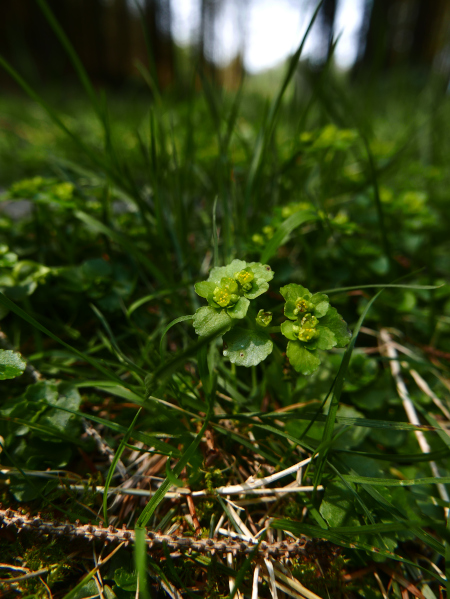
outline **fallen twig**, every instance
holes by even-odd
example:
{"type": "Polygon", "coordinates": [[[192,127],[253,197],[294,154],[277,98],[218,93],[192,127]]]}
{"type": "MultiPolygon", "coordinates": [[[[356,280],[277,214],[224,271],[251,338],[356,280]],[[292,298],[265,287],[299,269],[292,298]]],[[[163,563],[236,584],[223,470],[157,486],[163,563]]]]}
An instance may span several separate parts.
{"type": "MultiPolygon", "coordinates": [[[[39,516],[24,515],[14,510],[0,508],[0,527],[13,527],[19,531],[28,531],[39,535],[43,534],[74,539],[84,539],[88,541],[100,540],[106,543],[122,543],[126,546],[135,542],[135,531],[124,527],[120,530],[110,525],[107,529],[100,525],[87,524],[83,525],[78,521],[74,523],[45,520],[39,516]]],[[[148,531],[146,537],[146,543],[149,549],[156,551],[162,550],[165,542],[170,552],[178,552],[212,554],[216,553],[223,554],[230,553],[234,556],[239,555],[247,555],[255,550],[256,540],[239,540],[239,542],[226,538],[218,540],[209,538],[201,539],[162,534],[158,532],[148,531]]],[[[262,541],[255,551],[255,557],[283,557],[308,556],[312,549],[310,541],[304,536],[296,539],[270,543],[262,541]]]]}

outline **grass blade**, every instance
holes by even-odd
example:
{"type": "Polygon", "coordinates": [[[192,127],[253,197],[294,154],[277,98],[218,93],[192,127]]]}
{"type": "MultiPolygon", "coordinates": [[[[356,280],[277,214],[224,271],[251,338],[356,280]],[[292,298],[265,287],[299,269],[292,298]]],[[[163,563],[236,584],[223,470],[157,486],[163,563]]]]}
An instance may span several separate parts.
{"type": "Polygon", "coordinates": [[[138,417],[142,409],[141,407],[137,412],[125,434],[123,437],[117,450],[115,453],[114,458],[111,464],[105,481],[103,497],[103,512],[105,524],[107,527],[108,525],[107,502],[108,498],[108,491],[117,465],[125,448],[129,438],[132,432],[138,417]]]}
{"type": "Polygon", "coordinates": [[[85,69],[74,48],[45,0],[36,0],[45,17],[61,43],[69,57],[86,92],[89,97],[91,102],[101,121],[103,122],[98,99],[85,69]]]}
{"type": "Polygon", "coordinates": [[[318,4],[316,8],[301,42],[297,50],[289,61],[288,68],[278,93],[271,104],[265,124],[264,130],[260,132],[255,149],[252,162],[250,166],[246,190],[246,204],[248,205],[253,189],[255,181],[264,158],[265,152],[269,141],[272,136],[283,96],[297,68],[298,62],[309,34],[313,26],[323,2],[322,0],[318,4]]]}
{"type": "Polygon", "coordinates": [[[47,335],[55,341],[62,345],[78,356],[83,360],[101,372],[111,380],[117,383],[123,384],[123,381],[101,365],[98,361],[92,358],[88,355],[78,350],[59,338],[14,303],[2,293],[0,291],[0,303],[12,311],[24,320],[39,330],[47,335]]]}
{"type": "Polygon", "coordinates": [[[236,576],[233,588],[227,598],[228,599],[233,599],[235,596],[240,586],[243,582],[246,574],[251,564],[260,544],[264,539],[266,535],[264,532],[259,539],[258,542],[249,554],[243,563],[236,576]]]}
{"type": "Polygon", "coordinates": [[[290,216],[284,221],[279,226],[261,254],[260,261],[265,264],[275,254],[278,249],[285,241],[291,232],[299,226],[307,222],[318,220],[317,214],[311,211],[298,211],[290,216]]]}
{"type": "Polygon", "coordinates": [[[192,320],[194,316],[192,315],[187,315],[176,318],[167,325],[162,334],[160,342],[159,351],[161,358],[163,357],[163,341],[165,336],[170,329],[175,325],[181,322],[187,321],[188,320],[192,320]]]}
{"type": "Polygon", "coordinates": [[[215,267],[219,266],[218,245],[218,238],[216,218],[216,211],[217,207],[218,197],[216,196],[213,204],[212,219],[213,229],[212,233],[213,243],[213,266],[215,267]]]}
{"type": "MultiPolygon", "coordinates": [[[[168,490],[172,486],[172,482],[167,477],[148,503],[140,515],[136,525],[138,529],[146,526],[159,504],[163,499],[168,490]]],[[[194,454],[209,424],[209,420],[212,412],[212,406],[210,406],[206,415],[205,420],[201,429],[173,469],[172,472],[174,476],[179,477],[187,464],[194,454]]]]}
{"type": "MultiPolygon", "coordinates": [[[[336,379],[333,393],[325,424],[321,445],[330,443],[332,438],[341,394],[342,393],[345,376],[349,365],[352,353],[355,346],[359,331],[366,316],[371,307],[385,289],[382,289],[369,301],[354,330],[352,338],[344,354],[336,379]]],[[[320,484],[327,457],[328,449],[324,449],[320,454],[317,463],[317,468],[315,472],[314,485],[317,486],[320,484]]]]}

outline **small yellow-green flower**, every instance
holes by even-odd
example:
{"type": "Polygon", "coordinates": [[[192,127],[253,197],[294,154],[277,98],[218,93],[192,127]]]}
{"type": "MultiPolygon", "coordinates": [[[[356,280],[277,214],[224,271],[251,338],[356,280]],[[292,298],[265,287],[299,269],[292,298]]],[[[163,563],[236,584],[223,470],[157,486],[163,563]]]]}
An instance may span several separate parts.
{"type": "Polygon", "coordinates": [[[254,279],[254,273],[248,270],[241,270],[241,271],[235,274],[235,278],[241,286],[244,291],[250,291],[252,287],[252,282],[254,279]]]}
{"type": "Polygon", "coordinates": [[[311,302],[304,298],[299,298],[295,303],[295,307],[293,311],[294,315],[298,315],[300,311],[301,312],[308,312],[314,310],[315,305],[311,303],[311,302]]]}
{"type": "Polygon", "coordinates": [[[319,337],[319,331],[313,328],[304,328],[302,327],[299,331],[298,335],[298,339],[304,342],[308,342],[319,337]]]}
{"type": "Polygon", "coordinates": [[[304,327],[315,328],[319,322],[318,318],[317,318],[313,315],[308,313],[302,318],[301,322],[301,326],[304,327]]]}
{"type": "Polygon", "coordinates": [[[296,371],[306,375],[312,374],[319,366],[321,361],[317,350],[328,350],[334,347],[343,347],[348,344],[351,334],[342,318],[334,308],[330,307],[327,295],[320,293],[312,294],[308,289],[296,284],[290,284],[281,288],[280,291],[286,301],[284,311],[287,320],[281,323],[281,332],[288,340],[286,354],[291,364],[296,371]]]}
{"type": "MultiPolygon", "coordinates": [[[[300,326],[295,324],[292,326],[292,330],[295,336],[301,341],[306,343],[310,341],[319,337],[320,332],[313,327],[316,325],[306,322],[307,323],[302,322],[306,319],[302,319],[300,326]]],[[[318,319],[315,319],[317,322],[318,324],[318,319]]],[[[310,314],[306,316],[311,316],[310,314]]]]}
{"type": "Polygon", "coordinates": [[[213,294],[213,298],[216,303],[221,307],[226,307],[235,304],[239,299],[239,295],[237,295],[238,289],[237,282],[230,278],[226,277],[221,279],[220,286],[215,287],[213,294]]]}

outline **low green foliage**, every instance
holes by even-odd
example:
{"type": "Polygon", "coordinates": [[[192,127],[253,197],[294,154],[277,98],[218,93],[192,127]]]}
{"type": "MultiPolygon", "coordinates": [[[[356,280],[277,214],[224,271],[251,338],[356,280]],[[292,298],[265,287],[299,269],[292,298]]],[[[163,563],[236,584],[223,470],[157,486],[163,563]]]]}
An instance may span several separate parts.
{"type": "MultiPolygon", "coordinates": [[[[251,596],[255,563],[261,565],[260,597],[270,597],[272,584],[265,564],[238,553],[231,561],[198,552],[170,558],[171,547],[147,553],[142,528],[196,539],[232,532],[245,537],[268,528],[266,541],[304,534],[309,538],[308,553],[286,564],[294,578],[317,596],[382,598],[376,574],[385,587],[418,588],[427,599],[440,598],[449,539],[446,523],[450,454],[448,436],[448,359],[450,352],[450,304],[448,228],[449,101],[432,84],[422,93],[399,91],[394,82],[375,98],[365,88],[345,84],[330,68],[317,78],[305,71],[313,94],[308,98],[292,94],[288,85],[297,71],[298,52],[270,103],[260,94],[219,92],[204,78],[205,93],[185,94],[186,101],[154,90],[152,97],[112,97],[108,114],[89,84],[90,106],[79,98],[49,103],[24,85],[37,103],[2,97],[0,105],[10,124],[0,137],[1,195],[0,210],[0,374],[1,499],[4,505],[85,523],[103,513],[103,522],[142,530],[136,553],[122,547],[101,569],[104,597],[134,598],[138,581],[154,597],[163,584],[195,597],[230,597],[230,583],[237,575],[243,595],[251,596]],[[225,501],[218,488],[258,481],[297,464],[309,456],[313,460],[302,469],[225,501]],[[411,423],[405,410],[405,392],[418,415],[411,423]],[[380,329],[389,334],[389,344],[381,340],[380,329]]],[[[50,568],[44,579],[56,598],[76,588],[79,598],[99,592],[94,578],[80,584],[95,565],[80,539],[70,560],[45,534],[43,541],[15,542],[1,560],[16,566],[20,557],[30,570],[50,568]]],[[[22,593],[48,595],[43,584],[34,578],[18,583],[22,593]]]]}
{"type": "MultiPolygon", "coordinates": [[[[224,335],[224,348],[223,355],[236,365],[249,367],[258,365],[272,353],[273,343],[268,333],[260,328],[267,327],[272,320],[272,313],[260,309],[254,321],[248,317],[245,322],[253,328],[247,329],[237,326],[234,321],[244,319],[250,307],[250,302],[269,290],[269,283],[275,275],[269,266],[254,262],[248,265],[243,261],[235,260],[226,266],[213,268],[207,281],[195,284],[195,289],[198,295],[207,299],[209,305],[198,309],[194,315],[193,322],[196,333],[201,336],[211,335],[222,328],[233,329],[224,335]]],[[[327,295],[319,293],[313,295],[305,288],[296,284],[290,284],[280,289],[280,293],[285,299],[284,314],[289,319],[281,323],[281,332],[289,341],[286,352],[290,362],[297,372],[307,375],[312,374],[321,363],[317,350],[326,350],[336,347],[345,347],[349,342],[351,334],[342,318],[335,309],[330,307],[327,295]]]]}
{"type": "Polygon", "coordinates": [[[0,350],[0,380],[11,379],[21,375],[24,371],[26,367],[26,363],[18,352],[16,352],[9,350],[0,350]]]}

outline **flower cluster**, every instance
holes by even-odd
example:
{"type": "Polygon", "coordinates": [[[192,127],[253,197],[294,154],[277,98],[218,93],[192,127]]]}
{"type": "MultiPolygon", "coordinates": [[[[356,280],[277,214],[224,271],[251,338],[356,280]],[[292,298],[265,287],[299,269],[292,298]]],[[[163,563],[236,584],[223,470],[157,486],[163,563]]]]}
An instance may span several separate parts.
{"type": "Polygon", "coordinates": [[[201,336],[223,336],[224,348],[223,355],[229,358],[232,363],[243,366],[255,366],[264,360],[272,352],[273,346],[271,335],[280,331],[288,340],[286,354],[294,369],[298,372],[307,375],[315,371],[321,363],[317,350],[326,350],[347,345],[351,336],[346,324],[334,308],[330,306],[327,295],[320,293],[313,294],[299,284],[289,284],[279,290],[285,299],[284,313],[287,319],[279,326],[267,328],[272,320],[272,313],[261,309],[257,313],[253,312],[245,327],[239,321],[246,317],[251,301],[267,291],[274,274],[270,266],[259,263],[249,263],[239,260],[233,260],[229,265],[212,269],[207,281],[200,282],[195,285],[196,293],[207,300],[208,305],[198,309],[192,319],[196,333],[201,336]]]}
{"type": "Polygon", "coordinates": [[[287,320],[281,324],[281,332],[289,341],[287,349],[287,355],[291,363],[296,370],[305,374],[311,374],[320,365],[320,359],[317,354],[317,349],[326,350],[335,347],[343,347],[348,344],[350,334],[345,323],[334,308],[330,307],[328,297],[321,293],[311,294],[308,289],[296,284],[291,284],[279,289],[286,301],[284,311],[287,320]]]}
{"type": "Polygon", "coordinates": [[[233,320],[243,319],[246,315],[251,301],[266,292],[274,275],[270,266],[259,263],[250,263],[240,260],[233,260],[229,265],[222,267],[216,267],[212,269],[207,281],[196,283],[195,288],[196,293],[207,300],[208,306],[198,309],[194,317],[194,326],[197,334],[202,335],[212,334],[214,328],[220,327],[233,326],[233,320]]]}

